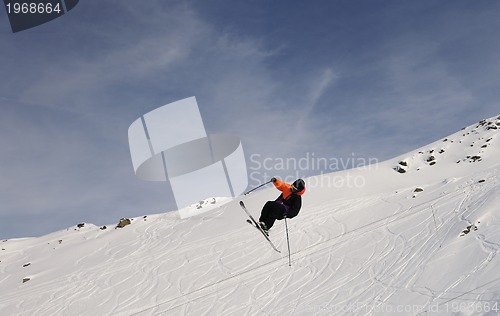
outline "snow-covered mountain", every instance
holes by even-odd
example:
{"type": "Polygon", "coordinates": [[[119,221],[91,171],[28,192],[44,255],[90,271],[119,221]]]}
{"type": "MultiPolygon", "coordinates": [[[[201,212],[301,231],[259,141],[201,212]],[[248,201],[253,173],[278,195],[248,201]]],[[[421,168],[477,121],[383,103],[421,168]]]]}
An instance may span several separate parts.
{"type": "MultiPolygon", "coordinates": [[[[282,253],[275,252],[258,232],[245,222],[246,216],[236,201],[209,199],[191,208],[214,207],[210,212],[181,220],[175,212],[146,216],[122,221],[123,228],[115,228],[116,224],[100,227],[85,223],[41,237],[0,241],[0,315],[477,315],[500,315],[500,259],[497,255],[500,245],[500,116],[482,121],[415,151],[378,164],[305,179],[309,188],[303,197],[303,209],[297,218],[288,221],[291,252],[291,267],[289,263],[284,221],[277,222],[271,231],[271,238],[282,253]]],[[[271,187],[241,198],[257,217],[263,204],[279,194],[271,187]]]]}

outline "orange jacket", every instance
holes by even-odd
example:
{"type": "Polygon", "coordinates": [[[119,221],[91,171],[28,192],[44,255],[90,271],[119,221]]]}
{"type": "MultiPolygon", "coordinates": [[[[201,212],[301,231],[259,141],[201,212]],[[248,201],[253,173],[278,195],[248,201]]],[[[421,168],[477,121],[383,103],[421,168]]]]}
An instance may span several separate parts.
{"type": "Polygon", "coordinates": [[[291,189],[291,184],[275,179],[277,180],[273,183],[277,189],[283,193],[276,200],[277,203],[283,205],[284,209],[284,214],[276,219],[281,219],[286,216],[288,218],[292,218],[298,215],[301,208],[301,196],[305,191],[305,187],[302,191],[292,194],[291,189]]]}
{"type": "MultiPolygon", "coordinates": [[[[291,189],[291,184],[284,182],[278,179],[277,178],[275,183],[274,181],[273,183],[277,189],[281,191],[283,194],[283,199],[285,199],[285,200],[292,194],[291,189]]],[[[305,187],[302,191],[294,193],[300,196],[305,192],[305,187]]]]}

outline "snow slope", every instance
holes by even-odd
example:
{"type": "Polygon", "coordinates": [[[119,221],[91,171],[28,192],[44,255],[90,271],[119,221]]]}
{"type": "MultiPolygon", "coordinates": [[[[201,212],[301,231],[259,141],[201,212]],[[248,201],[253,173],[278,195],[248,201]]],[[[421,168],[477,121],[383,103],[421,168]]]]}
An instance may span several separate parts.
{"type": "MultiPolygon", "coordinates": [[[[284,221],[277,222],[271,231],[271,238],[282,252],[276,253],[256,230],[245,223],[246,216],[235,201],[218,200],[224,205],[206,213],[182,220],[174,212],[134,218],[129,225],[119,229],[110,224],[106,229],[89,224],[73,227],[38,238],[14,239],[0,242],[0,315],[377,315],[500,315],[500,284],[498,251],[500,247],[500,118],[495,117],[481,122],[415,151],[375,165],[306,179],[309,188],[303,198],[303,209],[298,217],[288,221],[292,263],[289,267],[284,221]]],[[[250,211],[257,216],[264,202],[278,196],[275,188],[268,188],[242,198],[250,211]]],[[[190,208],[212,206],[217,199],[208,200],[190,208]]]]}

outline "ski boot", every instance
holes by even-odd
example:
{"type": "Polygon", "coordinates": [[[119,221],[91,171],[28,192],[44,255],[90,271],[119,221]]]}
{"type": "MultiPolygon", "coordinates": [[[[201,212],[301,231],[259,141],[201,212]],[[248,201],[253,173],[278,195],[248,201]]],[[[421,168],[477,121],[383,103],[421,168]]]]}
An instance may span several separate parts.
{"type": "Polygon", "coordinates": [[[259,224],[263,231],[264,231],[267,235],[269,230],[264,222],[259,222],[259,224]]]}

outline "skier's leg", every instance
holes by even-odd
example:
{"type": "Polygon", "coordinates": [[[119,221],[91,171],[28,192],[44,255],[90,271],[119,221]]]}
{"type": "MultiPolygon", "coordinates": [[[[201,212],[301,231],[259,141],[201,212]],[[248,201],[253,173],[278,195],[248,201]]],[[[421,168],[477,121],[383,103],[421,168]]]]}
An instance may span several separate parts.
{"type": "Polygon", "coordinates": [[[272,201],[271,203],[267,202],[265,206],[266,212],[266,217],[261,220],[261,221],[265,223],[265,224],[268,230],[269,229],[273,226],[276,219],[281,217],[284,211],[284,206],[276,202],[272,201]]]}
{"type": "Polygon", "coordinates": [[[272,201],[268,201],[264,206],[261,212],[261,214],[259,220],[261,222],[266,222],[266,221],[269,217],[271,213],[272,207],[273,209],[273,204],[277,202],[272,201]]]}

